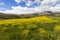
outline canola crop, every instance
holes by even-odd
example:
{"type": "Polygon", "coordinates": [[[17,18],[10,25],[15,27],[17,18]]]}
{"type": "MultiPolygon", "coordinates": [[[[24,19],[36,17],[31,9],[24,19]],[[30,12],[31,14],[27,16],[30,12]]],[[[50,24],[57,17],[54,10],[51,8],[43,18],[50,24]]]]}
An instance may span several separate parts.
{"type": "Polygon", "coordinates": [[[60,33],[59,35],[60,32],[60,29],[59,20],[56,19],[56,20],[52,18],[45,16],[40,16],[42,17],[37,17],[24,19],[16,19],[2,20],[0,22],[0,40],[60,40],[60,35],[59,37],[60,33]]]}

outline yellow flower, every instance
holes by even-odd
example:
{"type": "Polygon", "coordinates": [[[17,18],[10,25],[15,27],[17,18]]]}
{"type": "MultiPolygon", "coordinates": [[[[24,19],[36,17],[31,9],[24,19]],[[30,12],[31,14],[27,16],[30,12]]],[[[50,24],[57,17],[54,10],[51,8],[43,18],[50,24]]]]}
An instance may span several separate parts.
{"type": "Polygon", "coordinates": [[[21,35],[23,35],[27,36],[30,31],[31,30],[24,30],[21,35]]]}
{"type": "Polygon", "coordinates": [[[54,28],[54,30],[59,32],[60,30],[60,25],[56,25],[54,28]]]}
{"type": "Polygon", "coordinates": [[[45,29],[41,28],[39,29],[40,33],[47,33],[45,29]]]}

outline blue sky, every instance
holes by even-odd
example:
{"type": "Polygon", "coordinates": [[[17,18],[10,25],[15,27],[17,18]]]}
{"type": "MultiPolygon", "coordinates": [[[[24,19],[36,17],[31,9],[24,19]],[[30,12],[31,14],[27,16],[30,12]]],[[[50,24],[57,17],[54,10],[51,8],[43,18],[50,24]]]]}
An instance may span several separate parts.
{"type": "Polygon", "coordinates": [[[0,0],[0,12],[7,13],[9,13],[19,14],[24,13],[32,13],[37,12],[50,11],[57,12],[55,11],[60,12],[60,0],[0,0]]]}
{"type": "MultiPolygon", "coordinates": [[[[12,6],[17,6],[26,7],[26,6],[30,8],[30,7],[34,7],[39,5],[36,3],[30,6],[27,6],[24,1],[21,1],[19,4],[14,1],[16,0],[0,0],[0,3],[4,3],[5,5],[0,6],[0,7],[1,10],[7,9],[11,9],[12,6]],[[1,8],[3,8],[5,9],[1,9],[1,8]]],[[[34,0],[32,0],[30,1],[34,2],[34,0]]]]}
{"type": "Polygon", "coordinates": [[[5,5],[0,6],[0,8],[5,8],[1,10],[7,9],[11,9],[12,6],[16,6],[20,5],[24,6],[24,4],[18,4],[13,0],[0,0],[0,4],[1,3],[3,2],[5,5]]]}

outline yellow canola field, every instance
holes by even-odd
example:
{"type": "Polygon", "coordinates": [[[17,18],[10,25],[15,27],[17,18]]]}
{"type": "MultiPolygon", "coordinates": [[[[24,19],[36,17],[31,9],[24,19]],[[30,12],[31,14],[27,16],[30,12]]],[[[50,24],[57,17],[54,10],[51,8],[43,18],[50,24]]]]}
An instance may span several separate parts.
{"type": "Polygon", "coordinates": [[[3,20],[0,21],[0,24],[17,24],[28,23],[34,22],[37,23],[41,22],[42,23],[47,23],[54,22],[58,22],[58,20],[55,20],[51,18],[49,18],[45,16],[41,16],[41,17],[30,18],[24,19],[15,19],[3,20]]]}

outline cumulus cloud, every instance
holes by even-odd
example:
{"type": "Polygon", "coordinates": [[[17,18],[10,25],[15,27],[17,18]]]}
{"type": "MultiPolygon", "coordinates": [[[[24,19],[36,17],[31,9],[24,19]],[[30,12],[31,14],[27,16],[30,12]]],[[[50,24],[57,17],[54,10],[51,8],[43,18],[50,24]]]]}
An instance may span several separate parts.
{"type": "Polygon", "coordinates": [[[12,7],[12,10],[7,10],[3,12],[6,13],[11,13],[20,14],[27,13],[31,13],[36,12],[40,10],[39,8],[31,8],[18,6],[16,7],[12,7]]]}
{"type": "Polygon", "coordinates": [[[19,3],[23,1],[23,3],[24,1],[26,6],[30,6],[34,4],[35,3],[39,5],[42,0],[33,0],[35,1],[29,0],[15,0],[15,2],[19,4],[19,3]]]}
{"type": "Polygon", "coordinates": [[[15,0],[15,2],[19,4],[21,1],[27,2],[25,1],[27,0],[15,0]]]}
{"type": "Polygon", "coordinates": [[[56,7],[60,7],[60,4],[57,4],[56,7]]]}
{"type": "Polygon", "coordinates": [[[20,0],[15,0],[15,2],[20,3],[22,1],[20,0]]]}
{"type": "Polygon", "coordinates": [[[11,10],[5,10],[4,13],[13,13],[17,14],[30,13],[38,12],[49,11],[54,11],[52,12],[60,11],[60,4],[57,2],[60,2],[60,0],[35,0],[34,2],[29,0],[28,1],[24,0],[14,0],[18,3],[22,2],[20,1],[25,1],[27,6],[30,6],[34,4],[34,3],[41,4],[37,7],[31,8],[26,7],[16,6],[10,7],[13,9],[11,10]],[[54,4],[55,6],[53,6],[54,4]],[[57,3],[58,3],[59,4],[57,4],[57,3]],[[56,5],[55,5],[55,4],[56,4],[56,5]]]}
{"type": "Polygon", "coordinates": [[[26,13],[24,14],[29,13],[33,13],[46,11],[49,9],[48,6],[44,6],[43,8],[43,6],[39,7],[31,8],[18,6],[16,7],[14,7],[13,5],[12,10],[7,10],[3,12],[6,13],[11,13],[18,14],[22,14],[26,13]]]}
{"type": "Polygon", "coordinates": [[[37,0],[31,1],[33,0],[27,0],[29,1],[25,1],[27,6],[30,6],[34,4],[40,5],[40,4],[42,0],[37,0]]]}
{"type": "Polygon", "coordinates": [[[60,4],[58,4],[54,7],[50,7],[49,10],[55,12],[60,12],[60,4]]]}
{"type": "Polygon", "coordinates": [[[26,4],[26,6],[30,6],[34,4],[33,3],[32,1],[27,1],[26,4]]]}
{"type": "Polygon", "coordinates": [[[4,12],[2,11],[0,10],[0,12],[4,12]]]}

